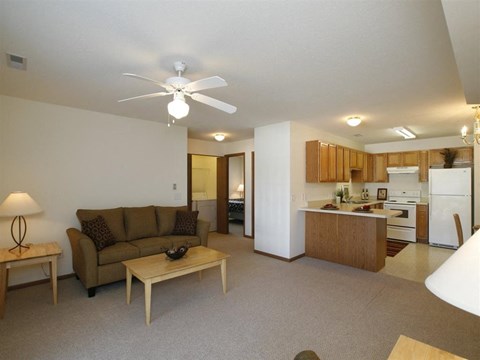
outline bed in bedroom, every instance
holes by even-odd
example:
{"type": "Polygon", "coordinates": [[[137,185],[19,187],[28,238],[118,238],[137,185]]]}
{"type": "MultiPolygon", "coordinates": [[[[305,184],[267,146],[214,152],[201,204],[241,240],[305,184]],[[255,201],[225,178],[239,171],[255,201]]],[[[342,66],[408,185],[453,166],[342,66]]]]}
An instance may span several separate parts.
{"type": "Polygon", "coordinates": [[[244,199],[229,199],[228,205],[229,209],[229,220],[233,220],[242,221],[244,220],[244,199]]]}

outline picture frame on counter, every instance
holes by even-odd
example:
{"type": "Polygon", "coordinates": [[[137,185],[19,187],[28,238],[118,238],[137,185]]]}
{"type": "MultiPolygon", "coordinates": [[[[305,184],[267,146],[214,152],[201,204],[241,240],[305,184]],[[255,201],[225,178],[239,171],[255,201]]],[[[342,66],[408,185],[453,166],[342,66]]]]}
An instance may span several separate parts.
{"type": "Polygon", "coordinates": [[[387,188],[378,188],[377,193],[377,200],[387,200],[387,188]]]}

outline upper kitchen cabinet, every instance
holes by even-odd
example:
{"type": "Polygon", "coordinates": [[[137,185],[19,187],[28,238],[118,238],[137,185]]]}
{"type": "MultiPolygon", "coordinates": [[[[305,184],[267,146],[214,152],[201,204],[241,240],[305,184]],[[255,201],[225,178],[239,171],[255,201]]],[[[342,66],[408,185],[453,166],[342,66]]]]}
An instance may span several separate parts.
{"type": "MultiPolygon", "coordinates": [[[[453,164],[454,166],[471,165],[473,162],[473,147],[460,147],[456,148],[450,148],[457,151],[457,155],[453,164]]],[[[443,157],[441,153],[445,149],[434,149],[429,151],[429,167],[443,167],[444,163],[443,157]]]]}
{"type": "Polygon", "coordinates": [[[336,145],[318,141],[306,141],[306,182],[310,183],[327,182],[332,182],[336,181],[337,174],[336,167],[336,145]]]}
{"type": "Polygon", "coordinates": [[[337,145],[336,150],[337,151],[336,158],[336,178],[338,182],[343,182],[344,180],[344,147],[337,145]]]}
{"type": "Polygon", "coordinates": [[[428,182],[428,171],[429,167],[428,158],[428,151],[426,150],[421,150],[423,151],[419,151],[419,182],[428,182]]]}
{"type": "Polygon", "coordinates": [[[387,154],[383,153],[381,154],[374,154],[373,157],[373,165],[374,169],[373,176],[373,182],[388,182],[388,175],[386,170],[387,164],[387,154]]]}
{"type": "Polygon", "coordinates": [[[362,173],[363,177],[363,182],[373,182],[374,180],[374,155],[365,153],[363,154],[364,160],[364,164],[362,173]]]}
{"type": "Polygon", "coordinates": [[[352,182],[374,182],[374,166],[373,155],[371,154],[361,152],[357,152],[361,158],[359,161],[357,157],[357,168],[355,169],[352,168],[351,171],[352,182]],[[358,168],[361,164],[361,168],[359,170],[358,168]]]}
{"type": "Polygon", "coordinates": [[[389,167],[406,166],[418,166],[419,162],[419,152],[417,151],[411,151],[407,152],[403,152],[387,153],[387,166],[389,167]]]}
{"type": "Polygon", "coordinates": [[[343,172],[344,178],[343,176],[343,181],[348,182],[350,179],[351,174],[350,171],[350,158],[351,160],[350,153],[351,149],[347,148],[344,148],[344,157],[343,168],[344,168],[343,172]]]}
{"type": "Polygon", "coordinates": [[[363,169],[364,165],[364,154],[363,152],[351,149],[350,150],[350,169],[359,169],[359,170],[363,169]]]}

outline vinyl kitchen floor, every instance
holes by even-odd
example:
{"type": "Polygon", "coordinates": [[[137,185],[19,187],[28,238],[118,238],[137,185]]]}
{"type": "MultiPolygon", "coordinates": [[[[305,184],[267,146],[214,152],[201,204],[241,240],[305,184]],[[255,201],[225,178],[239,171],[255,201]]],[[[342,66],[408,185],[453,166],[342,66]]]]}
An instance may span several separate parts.
{"type": "Polygon", "coordinates": [[[455,250],[433,247],[426,244],[410,243],[394,257],[387,257],[385,267],[379,272],[382,272],[397,277],[423,283],[427,277],[441,265],[449,256],[453,254],[455,250]]]}

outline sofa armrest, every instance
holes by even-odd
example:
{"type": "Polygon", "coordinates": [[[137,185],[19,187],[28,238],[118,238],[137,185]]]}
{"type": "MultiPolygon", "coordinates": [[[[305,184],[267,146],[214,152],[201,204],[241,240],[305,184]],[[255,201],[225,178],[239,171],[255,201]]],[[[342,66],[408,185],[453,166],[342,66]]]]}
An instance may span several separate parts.
{"type": "Polygon", "coordinates": [[[74,271],[85,287],[87,289],[97,286],[98,282],[97,270],[98,264],[97,250],[92,239],[75,228],[70,228],[66,231],[69,238],[72,250],[72,262],[74,271]]]}
{"type": "Polygon", "coordinates": [[[208,245],[208,235],[210,226],[210,222],[205,220],[198,219],[197,222],[196,234],[200,239],[202,247],[203,246],[207,247],[208,245]]]}

